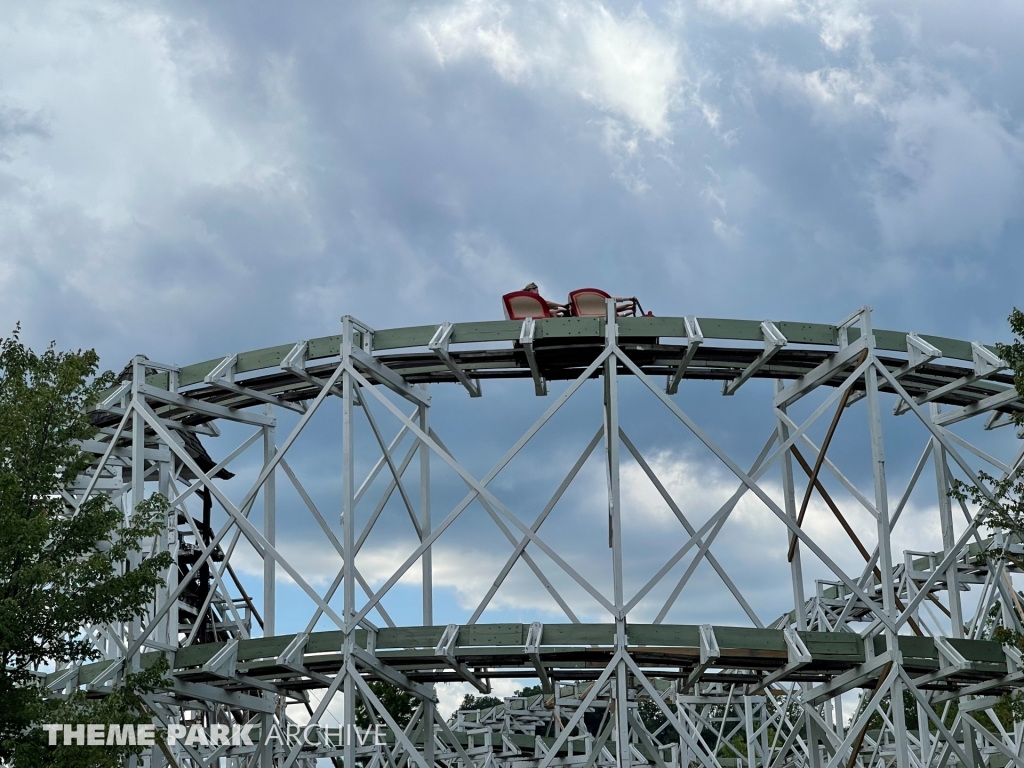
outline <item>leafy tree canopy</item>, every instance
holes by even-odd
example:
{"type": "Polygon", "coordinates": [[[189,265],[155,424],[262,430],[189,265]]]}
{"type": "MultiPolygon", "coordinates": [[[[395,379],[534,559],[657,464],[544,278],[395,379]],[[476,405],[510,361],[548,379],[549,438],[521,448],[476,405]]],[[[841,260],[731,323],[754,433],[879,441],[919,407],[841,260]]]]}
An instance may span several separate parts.
{"type": "Polygon", "coordinates": [[[462,710],[485,710],[502,704],[503,700],[493,696],[486,695],[480,696],[476,696],[472,694],[466,694],[462,702],[458,708],[462,710]]]}
{"type": "Polygon", "coordinates": [[[127,522],[106,496],[96,495],[73,512],[60,492],[90,464],[77,442],[96,436],[85,411],[112,382],[112,374],[97,375],[98,357],[94,351],[58,352],[53,344],[39,355],[21,343],[19,328],[9,338],[0,340],[0,701],[0,762],[19,766],[54,765],[95,766],[119,764],[126,750],[115,748],[46,748],[47,735],[37,725],[47,722],[137,722],[150,720],[142,711],[139,693],[155,683],[162,671],[160,666],[131,677],[108,698],[87,700],[79,693],[67,699],[45,698],[38,671],[54,664],[72,664],[97,658],[99,654],[81,631],[82,627],[129,620],[140,615],[151,600],[171,560],[167,553],[144,559],[126,572],[122,566],[130,556],[141,551],[143,541],[157,534],[166,519],[166,502],[157,496],[147,502],[127,522]]]}
{"type": "MultiPolygon", "coordinates": [[[[369,681],[368,685],[384,707],[400,727],[404,729],[409,723],[418,705],[418,699],[411,694],[392,684],[381,681],[369,681]]],[[[357,696],[355,710],[355,720],[357,727],[366,729],[374,723],[361,697],[357,696]]],[[[377,717],[377,722],[383,723],[383,718],[374,713],[377,717]]]]}
{"type": "MultiPolygon", "coordinates": [[[[991,529],[1008,532],[1019,541],[1024,541],[1024,481],[1020,472],[1002,477],[996,477],[981,470],[977,476],[989,488],[987,493],[977,486],[955,479],[949,496],[962,501],[970,501],[978,506],[980,521],[991,529]]],[[[1014,307],[1008,319],[1015,338],[1011,344],[996,344],[997,353],[1012,368],[1015,388],[1024,397],[1024,312],[1014,307]]],[[[1003,696],[996,710],[1001,719],[1024,721],[1024,695],[1003,696]]],[[[992,630],[992,639],[1024,651],[1024,636],[1015,629],[995,626],[992,630]]],[[[1006,549],[992,549],[991,556],[1008,558],[1019,567],[1024,567],[1022,563],[1006,549]]],[[[1014,423],[1024,427],[1024,414],[1014,414],[1014,423]]],[[[1019,601],[1015,607],[1019,610],[1019,601]]]]}

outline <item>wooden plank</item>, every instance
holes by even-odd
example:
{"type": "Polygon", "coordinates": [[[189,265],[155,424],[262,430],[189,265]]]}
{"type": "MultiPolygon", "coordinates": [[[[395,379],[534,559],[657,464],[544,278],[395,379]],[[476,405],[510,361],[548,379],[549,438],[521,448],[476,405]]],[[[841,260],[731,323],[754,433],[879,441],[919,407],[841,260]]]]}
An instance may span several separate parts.
{"type": "Polygon", "coordinates": [[[375,331],[374,336],[374,350],[380,350],[395,349],[427,345],[441,323],[431,325],[375,331]]]}
{"type": "MultiPolygon", "coordinates": [[[[306,646],[305,653],[309,654],[331,652],[336,652],[341,650],[344,640],[344,633],[339,630],[330,631],[316,632],[311,634],[306,646]]],[[[359,634],[357,630],[356,642],[359,643],[359,634]]],[[[365,644],[365,631],[363,631],[364,637],[363,644],[365,644]]]]}
{"type": "Polygon", "coordinates": [[[252,351],[239,353],[235,368],[236,373],[240,373],[278,367],[294,346],[294,343],[269,347],[252,351]]]}
{"type": "Polygon", "coordinates": [[[596,317],[589,317],[585,318],[555,318],[545,319],[537,323],[535,327],[535,339],[582,338],[603,338],[605,319],[596,317]]]}
{"type": "Polygon", "coordinates": [[[718,644],[721,649],[742,649],[754,651],[786,651],[787,649],[783,632],[779,630],[735,627],[722,627],[713,627],[718,644]]]}
{"type": "Polygon", "coordinates": [[[1005,665],[1006,661],[1004,651],[998,642],[986,640],[967,640],[950,638],[948,641],[953,648],[969,661],[985,662],[1005,665]]]}
{"type": "Polygon", "coordinates": [[[218,643],[209,643],[189,646],[175,651],[174,669],[183,669],[203,665],[227,644],[223,642],[218,643]]]}
{"type": "Polygon", "coordinates": [[[789,321],[781,321],[775,324],[790,343],[833,345],[838,345],[838,331],[836,326],[824,324],[795,322],[789,321]]]}
{"type": "Polygon", "coordinates": [[[626,628],[629,645],[651,646],[699,647],[699,628],[695,625],[630,625],[626,628]]]}
{"type": "Polygon", "coordinates": [[[238,660],[242,661],[279,656],[293,639],[295,635],[274,636],[239,641],[238,660]]]}
{"type": "MultiPolygon", "coordinates": [[[[951,358],[969,361],[973,361],[973,352],[970,342],[943,337],[933,336],[921,334],[921,338],[942,350],[943,356],[951,358]]],[[[994,352],[994,347],[988,347],[994,352]]]]}
{"type": "MultiPolygon", "coordinates": [[[[202,382],[207,374],[208,374],[223,360],[223,356],[220,358],[201,362],[183,367],[179,370],[179,386],[182,387],[197,383],[202,382]]],[[[166,383],[162,388],[167,388],[166,383]]]]}
{"type": "Polygon", "coordinates": [[[615,628],[613,624],[545,624],[542,639],[542,646],[557,645],[610,645],[614,643],[615,628]]]}
{"type": "Polygon", "coordinates": [[[446,627],[442,626],[417,627],[382,628],[378,633],[377,642],[377,648],[423,648],[428,647],[432,649],[440,640],[446,627]]]}
{"type": "Polygon", "coordinates": [[[474,323],[455,323],[450,341],[450,343],[471,343],[501,341],[518,341],[522,326],[522,321],[514,320],[497,321],[474,323]]]}
{"type": "Polygon", "coordinates": [[[683,318],[675,317],[625,317],[618,321],[619,337],[653,337],[686,338],[686,332],[683,318]]]}
{"type": "Polygon", "coordinates": [[[330,357],[339,356],[342,339],[342,334],[337,334],[313,339],[308,341],[307,348],[307,355],[308,359],[319,359],[330,357]]]}
{"type": "Polygon", "coordinates": [[[480,646],[493,646],[497,647],[520,646],[525,645],[528,625],[518,624],[480,624],[461,626],[457,640],[457,647],[480,646]]]}
{"type": "Polygon", "coordinates": [[[752,320],[740,320],[717,318],[697,318],[705,339],[725,339],[755,341],[763,341],[763,334],[760,328],[760,321],[752,320]]]}
{"type": "Polygon", "coordinates": [[[798,633],[815,660],[863,663],[866,659],[863,641],[859,636],[852,633],[836,632],[804,632],[798,633]]]}

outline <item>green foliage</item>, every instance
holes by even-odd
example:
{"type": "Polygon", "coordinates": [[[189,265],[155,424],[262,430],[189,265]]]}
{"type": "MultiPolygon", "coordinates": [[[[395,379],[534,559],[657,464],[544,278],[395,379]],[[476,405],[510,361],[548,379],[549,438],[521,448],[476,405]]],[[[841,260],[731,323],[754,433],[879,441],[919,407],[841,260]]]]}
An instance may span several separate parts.
{"type": "Polygon", "coordinates": [[[543,689],[541,685],[537,684],[538,685],[528,686],[516,690],[513,695],[516,697],[531,697],[543,693],[543,689]]]}
{"type": "MultiPolygon", "coordinates": [[[[85,411],[112,382],[110,373],[96,376],[98,361],[95,351],[59,352],[52,346],[39,355],[21,343],[18,330],[0,342],[0,702],[0,762],[14,760],[15,765],[57,765],[56,756],[30,757],[39,737],[32,727],[72,713],[81,721],[127,723],[139,715],[137,692],[152,684],[159,671],[139,674],[106,700],[46,700],[34,670],[52,664],[68,664],[97,658],[98,654],[81,632],[82,626],[133,619],[151,601],[171,560],[167,553],[139,560],[143,541],[157,534],[166,519],[167,501],[155,496],[139,508],[128,523],[106,497],[97,494],[72,514],[60,492],[90,463],[75,442],[95,436],[85,411]],[[137,561],[131,569],[121,573],[128,559],[137,561]]],[[[78,750],[79,761],[67,765],[103,765],[107,749],[78,750]]]]}
{"type": "MultiPolygon", "coordinates": [[[[1008,532],[1019,541],[1024,541],[1024,481],[1018,473],[999,479],[981,470],[977,476],[990,489],[987,494],[979,487],[954,479],[950,496],[961,501],[971,501],[979,507],[979,521],[992,529],[1008,532]]],[[[1024,397],[1024,312],[1014,307],[1008,319],[1015,337],[1011,345],[996,344],[997,354],[1012,368],[1015,388],[1024,397]]],[[[1004,695],[994,710],[1003,723],[1024,721],[1024,694],[1004,695]]],[[[999,607],[994,605],[987,620],[993,639],[1024,652],[1024,637],[1017,630],[994,626],[999,607]]],[[[1019,567],[1024,566],[1008,550],[996,548],[988,554],[993,558],[1002,557],[1010,560],[1019,567]]],[[[1024,414],[1014,414],[1014,424],[1024,425],[1024,414]]]]}
{"type": "MultiPolygon", "coordinates": [[[[368,685],[384,707],[402,729],[408,725],[418,705],[416,698],[411,694],[389,683],[381,681],[369,681],[368,685]]],[[[373,723],[369,713],[361,698],[357,697],[355,709],[355,718],[357,726],[364,729],[370,727],[373,723]]],[[[377,717],[378,722],[383,722],[383,718],[377,717]]]]}
{"type": "MultiPolygon", "coordinates": [[[[87,699],[80,691],[67,698],[33,699],[28,706],[34,723],[65,723],[73,725],[94,723],[143,724],[152,722],[152,715],[141,698],[143,694],[158,687],[168,668],[167,659],[161,658],[157,664],[141,672],[131,675],[108,696],[101,699],[87,699]]],[[[111,746],[83,748],[77,745],[64,746],[58,735],[57,746],[48,746],[48,734],[40,728],[33,728],[17,741],[13,753],[13,765],[18,766],[51,766],[55,768],[119,768],[125,764],[125,759],[133,754],[140,754],[144,748],[136,746],[111,746]]]]}
{"type": "MultiPolygon", "coordinates": [[[[916,697],[910,691],[904,688],[903,693],[903,711],[905,724],[908,730],[916,730],[919,726],[919,722],[916,697]]],[[[867,729],[869,731],[880,730],[884,723],[881,714],[875,712],[869,719],[867,729]]],[[[885,696],[882,700],[880,708],[885,712],[890,721],[894,720],[891,708],[891,696],[885,696]]],[[[870,695],[862,697],[861,704],[866,705],[870,699],[870,695]]],[[[854,716],[855,720],[860,714],[860,710],[854,716]]]]}
{"type": "MultiPolygon", "coordinates": [[[[1024,313],[1015,307],[1008,318],[1010,325],[1015,337],[1012,343],[1008,345],[1000,344],[996,345],[997,354],[1009,365],[1013,372],[1015,386],[1018,392],[1024,395],[1024,313]]],[[[1014,421],[1019,426],[1024,424],[1024,414],[1015,414],[1014,421]]]]}
{"type": "MultiPolygon", "coordinates": [[[[961,501],[970,501],[979,506],[978,520],[994,530],[1004,530],[1013,534],[1020,540],[1024,541],[1024,480],[1018,475],[1009,475],[1004,478],[997,478],[983,471],[978,471],[978,478],[990,489],[988,494],[980,488],[954,478],[950,496],[961,501]]],[[[991,554],[996,557],[1006,554],[1001,550],[993,550],[991,554]]]]}
{"type": "MultiPolygon", "coordinates": [[[[637,701],[637,710],[641,720],[649,732],[653,734],[667,722],[667,718],[656,702],[649,698],[644,698],[637,701]]],[[[678,741],[678,734],[674,726],[668,724],[658,733],[656,738],[660,743],[665,744],[678,741]]]]}
{"type": "Polygon", "coordinates": [[[503,700],[493,696],[484,695],[478,697],[471,694],[466,694],[462,702],[458,708],[462,710],[485,710],[503,704],[503,700]]]}

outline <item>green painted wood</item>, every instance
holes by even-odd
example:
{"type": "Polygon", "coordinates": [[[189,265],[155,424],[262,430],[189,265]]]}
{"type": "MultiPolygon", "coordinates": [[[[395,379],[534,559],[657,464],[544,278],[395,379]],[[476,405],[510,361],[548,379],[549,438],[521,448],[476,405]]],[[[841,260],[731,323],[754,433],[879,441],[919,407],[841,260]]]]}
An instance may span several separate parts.
{"type": "MultiPolygon", "coordinates": [[[[202,382],[207,375],[223,360],[223,357],[215,359],[201,362],[183,367],[179,370],[179,386],[183,387],[202,382]]],[[[162,388],[166,389],[167,385],[165,383],[162,388]]]]}
{"type": "MultiPolygon", "coordinates": [[[[340,650],[344,641],[344,633],[339,630],[311,633],[307,643],[305,652],[309,654],[335,652],[340,650]]],[[[358,630],[357,632],[356,643],[365,647],[365,630],[362,630],[363,636],[361,643],[358,630]]]]}
{"type": "Polygon", "coordinates": [[[786,651],[787,648],[782,630],[733,627],[725,627],[713,626],[714,632],[720,649],[746,649],[754,651],[786,651]]]}
{"type": "MultiPolygon", "coordinates": [[[[921,637],[902,635],[898,637],[898,648],[907,659],[916,659],[937,660],[939,657],[933,641],[930,637],[921,637]]],[[[885,637],[877,634],[873,639],[874,649],[876,655],[883,653],[886,649],[885,637]]]]}
{"type": "Polygon", "coordinates": [[[686,338],[685,324],[682,318],[674,317],[626,317],[618,320],[619,338],[638,337],[649,338],[653,337],[686,338]]]}
{"type": "MultiPolygon", "coordinates": [[[[942,337],[921,334],[921,338],[942,350],[945,357],[969,361],[973,361],[973,351],[970,342],[942,337]]],[[[994,352],[994,347],[988,347],[994,352]]]]}
{"type": "Polygon", "coordinates": [[[479,624],[477,625],[468,625],[460,627],[457,642],[457,647],[482,646],[524,646],[528,627],[521,624],[479,624]]]}
{"type": "Polygon", "coordinates": [[[788,321],[781,321],[775,324],[790,343],[825,345],[838,345],[838,331],[836,326],[824,324],[804,323],[788,321]]]}
{"type": "Polygon", "coordinates": [[[307,355],[309,359],[319,359],[330,357],[339,356],[342,339],[342,334],[328,336],[315,338],[308,341],[307,350],[307,355]]]}
{"type": "Polygon", "coordinates": [[[611,624],[545,624],[542,636],[542,645],[546,646],[551,645],[609,645],[614,643],[615,626],[611,624]]]}
{"type": "Polygon", "coordinates": [[[842,662],[863,663],[866,659],[863,641],[858,635],[852,633],[836,632],[798,632],[801,638],[815,660],[834,662],[842,662]]]}
{"type": "Polygon", "coordinates": [[[440,640],[445,630],[445,626],[429,626],[425,627],[411,627],[383,628],[378,632],[377,641],[377,648],[404,648],[411,647],[415,648],[428,647],[433,648],[440,640]]]}
{"type": "Polygon", "coordinates": [[[274,636],[267,638],[261,638],[241,640],[239,644],[238,655],[238,661],[246,661],[261,658],[275,657],[279,656],[293,639],[294,635],[274,636]]]}
{"type": "Polygon", "coordinates": [[[281,362],[294,347],[294,343],[275,346],[238,354],[235,370],[237,374],[274,367],[279,367],[281,362]]]}
{"type": "Polygon", "coordinates": [[[523,321],[515,321],[504,320],[476,323],[455,323],[450,341],[453,344],[519,340],[523,321]]]}
{"type": "Polygon", "coordinates": [[[699,647],[699,628],[695,625],[630,625],[626,628],[629,645],[649,646],[699,647]]]}
{"type": "Polygon", "coordinates": [[[947,642],[967,660],[1005,665],[1006,661],[1005,654],[999,642],[984,640],[966,640],[950,638],[947,642]]]}
{"type": "Polygon", "coordinates": [[[421,346],[426,346],[441,323],[431,325],[375,331],[374,336],[374,351],[421,346]]]}
{"type": "Polygon", "coordinates": [[[548,340],[560,338],[587,338],[598,337],[603,338],[605,322],[604,318],[552,318],[538,321],[535,327],[535,338],[548,340]]]}
{"type": "MultiPolygon", "coordinates": [[[[519,321],[497,320],[454,324],[452,343],[464,344],[518,340],[521,325],[519,321]]],[[[537,322],[536,339],[602,338],[604,334],[604,318],[550,318],[537,322]]],[[[682,317],[631,317],[619,319],[619,337],[676,338],[686,337],[682,317]]],[[[763,339],[759,321],[721,318],[697,318],[705,338],[757,342],[763,339]]],[[[380,330],[374,332],[374,351],[381,351],[426,346],[438,328],[439,324],[380,330]]],[[[790,343],[832,346],[838,344],[838,330],[834,325],[779,320],[776,325],[790,343]]],[[[295,342],[239,353],[236,370],[241,373],[277,367],[294,346],[295,342]]],[[[974,359],[969,341],[922,334],[922,338],[942,350],[944,357],[967,361],[974,359]]],[[[312,339],[308,342],[308,359],[320,359],[339,355],[341,335],[336,334],[312,339]]],[[[201,382],[223,357],[181,367],[179,374],[179,386],[184,387],[201,382]]],[[[906,332],[878,329],[874,333],[878,350],[906,352],[906,332]]],[[[162,372],[146,377],[149,384],[164,389],[168,388],[168,374],[162,372]]],[[[860,330],[852,327],[849,331],[850,342],[859,338],[860,330]]],[[[356,333],[356,342],[361,344],[361,335],[356,333]]]]}
{"type": "Polygon", "coordinates": [[[760,327],[760,321],[752,320],[740,320],[716,318],[697,318],[705,339],[723,339],[763,341],[763,336],[760,327]]]}
{"type": "Polygon", "coordinates": [[[175,661],[174,665],[175,669],[181,669],[199,666],[204,664],[227,644],[223,642],[218,643],[198,644],[179,649],[175,653],[175,661]]]}

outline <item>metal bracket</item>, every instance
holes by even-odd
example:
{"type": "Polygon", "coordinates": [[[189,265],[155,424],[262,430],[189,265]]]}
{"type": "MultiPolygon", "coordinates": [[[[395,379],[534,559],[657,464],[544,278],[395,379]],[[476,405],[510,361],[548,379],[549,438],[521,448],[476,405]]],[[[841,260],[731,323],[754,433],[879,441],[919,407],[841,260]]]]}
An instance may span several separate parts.
{"type": "Polygon", "coordinates": [[[753,375],[771,360],[771,359],[779,350],[787,345],[788,341],[785,337],[771,321],[764,321],[760,325],[764,340],[764,350],[739,376],[723,384],[723,395],[731,396],[753,375]]]}
{"type": "Polygon", "coordinates": [[[940,636],[936,636],[932,639],[939,654],[940,668],[936,671],[913,679],[916,685],[923,685],[945,679],[970,668],[970,662],[952,646],[948,639],[940,636]]]}
{"type": "MultiPolygon", "coordinates": [[[[312,385],[322,389],[326,382],[310,374],[305,367],[307,361],[308,347],[308,342],[304,340],[296,343],[280,364],[281,369],[290,373],[312,385]]],[[[339,397],[344,396],[341,388],[337,385],[331,388],[331,393],[339,397]]]]}
{"type": "MultiPolygon", "coordinates": [[[[1008,367],[1006,362],[1002,360],[979,342],[971,342],[974,374],[967,375],[916,398],[915,402],[920,405],[930,402],[953,392],[962,387],[972,384],[1008,367]]],[[[911,408],[901,397],[893,410],[896,415],[904,413],[911,408]]],[[[972,411],[967,415],[972,415],[980,411],[972,411]]],[[[973,406],[964,406],[968,408],[973,406]]],[[[952,423],[948,421],[943,423],[952,423]]]]}
{"type": "Polygon", "coordinates": [[[309,636],[307,632],[302,632],[295,635],[293,639],[276,659],[276,664],[292,669],[296,667],[304,667],[303,662],[305,649],[309,636]]]}
{"type": "Polygon", "coordinates": [[[284,370],[293,371],[297,369],[304,369],[307,358],[308,348],[308,341],[302,340],[297,342],[281,362],[280,367],[284,370]]]}
{"type": "Polygon", "coordinates": [[[776,682],[801,669],[810,663],[813,659],[811,654],[803,640],[795,630],[787,624],[782,629],[787,648],[788,660],[786,665],[766,676],[759,682],[747,687],[745,695],[753,695],[767,688],[776,682]]]}
{"type": "Polygon", "coordinates": [[[201,671],[219,678],[228,679],[235,677],[237,669],[237,662],[239,639],[235,638],[230,641],[201,667],[201,671]]]}
{"type": "Polygon", "coordinates": [[[99,411],[108,411],[117,406],[114,404],[119,404],[123,397],[131,392],[132,384],[129,380],[122,383],[115,389],[103,400],[94,407],[99,411]]]}
{"type": "Polygon", "coordinates": [[[78,688],[78,681],[81,665],[74,665],[65,670],[61,671],[56,679],[46,685],[50,691],[57,692],[61,692],[71,688],[78,688]]]}
{"type": "Polygon", "coordinates": [[[533,622],[528,631],[524,652],[528,655],[536,670],[545,694],[549,694],[553,693],[553,687],[546,670],[541,662],[539,655],[539,651],[543,632],[543,624],[540,622],[533,622]]]}
{"type": "Polygon", "coordinates": [[[787,625],[783,628],[783,632],[787,647],[788,659],[790,664],[806,665],[812,661],[812,656],[803,640],[793,628],[787,625]]]}
{"type": "MultiPolygon", "coordinates": [[[[864,306],[849,315],[837,325],[837,339],[841,350],[849,345],[849,329],[863,321],[865,314],[870,313],[872,307],[864,306]]],[[[865,338],[862,333],[861,338],[865,338]]]]}
{"type": "Polygon", "coordinates": [[[534,318],[530,317],[525,319],[522,326],[519,341],[524,350],[533,378],[535,386],[535,393],[538,397],[547,395],[547,382],[541,374],[537,363],[533,344],[534,340],[536,323],[534,318]]]}
{"type": "Polygon", "coordinates": [[[455,650],[460,628],[459,624],[448,624],[434,650],[435,656],[445,659],[452,667],[456,673],[483,693],[489,693],[491,689],[489,684],[481,680],[464,664],[455,658],[455,650]]]}
{"type": "Polygon", "coordinates": [[[925,365],[935,359],[942,357],[943,353],[940,349],[927,342],[915,333],[908,333],[906,337],[906,345],[909,362],[892,372],[897,380],[925,365]]]}
{"type": "Polygon", "coordinates": [[[683,687],[689,687],[697,682],[705,670],[720,658],[721,652],[712,625],[703,623],[699,628],[700,663],[689,675],[683,687]]]}
{"type": "Polygon", "coordinates": [[[986,431],[993,430],[1002,427],[1011,425],[1014,423],[1012,415],[1008,413],[993,410],[989,415],[986,420],[983,427],[986,431]]]}
{"type": "Polygon", "coordinates": [[[237,361],[237,354],[233,354],[226,357],[208,374],[204,378],[205,383],[218,388],[255,399],[261,402],[270,404],[304,414],[306,410],[305,404],[285,401],[274,395],[258,391],[235,383],[234,378],[237,361]]]}
{"type": "Polygon", "coordinates": [[[86,685],[86,691],[101,691],[121,668],[124,661],[123,657],[114,661],[105,669],[86,685]]]}
{"type": "Polygon", "coordinates": [[[448,624],[434,650],[434,655],[445,658],[454,662],[454,652],[460,628],[459,624],[448,624]]]}
{"type": "Polygon", "coordinates": [[[471,397],[481,397],[479,381],[474,382],[454,361],[449,352],[449,343],[455,326],[448,321],[439,326],[428,345],[428,349],[434,353],[450,370],[467,390],[471,397]]]}
{"type": "Polygon", "coordinates": [[[687,348],[679,364],[667,383],[665,392],[670,395],[677,393],[679,383],[684,374],[704,340],[703,335],[696,316],[686,316],[683,320],[687,338],[687,348]]]}
{"type": "Polygon", "coordinates": [[[960,669],[966,668],[969,664],[968,660],[958,651],[952,645],[947,638],[939,636],[934,636],[933,640],[941,658],[945,660],[948,665],[954,666],[960,669]]]}
{"type": "Polygon", "coordinates": [[[371,354],[373,350],[374,329],[351,315],[346,315],[341,318],[343,326],[348,326],[355,331],[359,333],[361,342],[360,347],[365,354],[371,354]]]}

